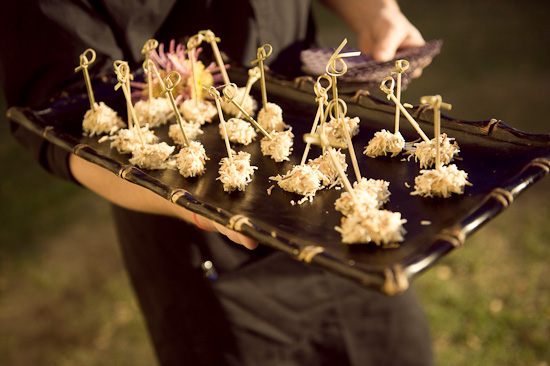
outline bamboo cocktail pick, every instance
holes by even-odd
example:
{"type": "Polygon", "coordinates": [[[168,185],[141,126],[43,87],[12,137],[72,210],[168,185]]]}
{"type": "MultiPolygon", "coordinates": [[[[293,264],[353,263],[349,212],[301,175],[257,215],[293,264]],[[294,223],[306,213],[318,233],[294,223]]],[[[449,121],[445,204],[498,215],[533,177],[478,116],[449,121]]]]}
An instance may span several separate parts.
{"type": "Polygon", "coordinates": [[[211,97],[215,99],[216,106],[218,111],[220,122],[222,126],[224,133],[224,138],[230,164],[233,164],[232,151],[230,146],[229,137],[226,126],[226,123],[224,118],[220,100],[221,98],[219,91],[214,87],[210,87],[208,90],[211,97]]]}
{"type": "Polygon", "coordinates": [[[145,143],[140,126],[133,107],[129,86],[130,74],[129,64],[125,61],[118,60],[114,62],[114,69],[117,76],[118,83],[114,86],[115,90],[122,88],[127,103],[127,107],[129,112],[129,121],[130,119],[130,115],[134,122],[134,128],[137,128],[139,138],[142,145],[145,146],[145,143]]]}
{"type": "MultiPolygon", "coordinates": [[[[347,39],[345,38],[333,54],[329,60],[326,67],[326,73],[332,77],[333,100],[339,101],[337,85],[337,77],[344,75],[347,71],[347,65],[343,59],[349,57],[359,56],[361,53],[358,51],[344,53],[340,53],[347,43],[347,39]],[[338,71],[337,62],[341,65],[342,69],[338,71]]],[[[342,117],[342,126],[350,154],[357,181],[361,179],[361,176],[357,160],[351,138],[351,135],[348,127],[344,120],[345,114],[341,117],[339,102],[336,102],[333,109],[330,111],[334,112],[333,116],[337,121],[342,117]]]]}
{"type": "Polygon", "coordinates": [[[181,79],[181,75],[176,71],[171,71],[166,77],[162,83],[164,89],[163,93],[167,93],[168,95],[178,123],[180,127],[183,137],[184,143],[184,147],[189,147],[190,144],[183,125],[183,120],[179,111],[176,104],[175,99],[173,95],[173,89],[180,83],[181,79]]]}
{"type": "Polygon", "coordinates": [[[90,48],[88,48],[81,54],[79,58],[80,62],[80,66],[75,68],[75,72],[82,70],[83,72],[91,109],[96,113],[96,106],[95,99],[88,70],[88,66],[94,62],[96,58],[96,54],[94,50],[90,48]],[[91,54],[91,58],[89,60],[86,54],[91,54]]]}
{"type": "Polygon", "coordinates": [[[201,35],[206,42],[210,44],[217,62],[219,68],[223,78],[224,84],[229,84],[230,82],[224,62],[222,57],[217,43],[220,42],[220,38],[215,36],[214,32],[210,30],[199,31],[199,35],[201,35]]]}
{"type": "Polygon", "coordinates": [[[393,93],[395,86],[395,82],[392,76],[387,76],[381,83],[380,88],[383,92],[387,94],[388,100],[392,100],[405,116],[407,119],[419,134],[424,141],[428,143],[431,141],[422,130],[418,124],[397,98],[395,96],[393,93]],[[389,81],[391,83],[389,87],[386,85],[389,81]]]}
{"type": "Polygon", "coordinates": [[[445,103],[442,102],[442,98],[439,94],[434,96],[425,96],[421,97],[420,102],[423,104],[427,104],[434,108],[434,140],[436,149],[436,153],[435,166],[437,170],[441,170],[440,145],[441,145],[440,140],[441,128],[440,130],[441,118],[441,113],[440,111],[442,107],[447,110],[451,110],[452,106],[451,104],[445,103]]]}
{"type": "Polygon", "coordinates": [[[273,50],[271,44],[265,44],[258,48],[257,53],[257,59],[252,62],[253,65],[257,63],[260,70],[261,91],[262,99],[262,104],[265,109],[267,105],[267,96],[265,76],[264,61],[271,55],[273,50]],[[270,51],[265,51],[267,47],[270,51]]]}
{"type": "Polygon", "coordinates": [[[189,39],[187,44],[188,56],[189,61],[191,66],[192,76],[192,98],[197,106],[197,101],[199,97],[198,91],[198,87],[196,73],[196,57],[195,50],[202,42],[203,36],[199,34],[193,36],[189,39]]]}
{"type": "MultiPolygon", "coordinates": [[[[148,64],[150,55],[150,51],[151,52],[157,48],[159,44],[157,40],[153,39],[149,39],[144,45],[141,52],[145,57],[144,66],[148,64]]],[[[153,99],[152,80],[152,76],[150,72],[147,72],[147,81],[149,94],[148,95],[149,99],[153,99]]]]}
{"type": "MultiPolygon", "coordinates": [[[[249,96],[250,91],[253,84],[261,78],[261,72],[259,67],[253,67],[255,68],[251,68],[248,72],[249,77],[246,84],[244,94],[240,103],[241,106],[245,106],[246,101],[249,96]]],[[[240,118],[242,117],[242,113],[239,109],[239,112],[236,117],[236,118],[240,118]]]]}
{"type": "Polygon", "coordinates": [[[338,174],[342,180],[343,183],[346,190],[350,195],[355,204],[359,203],[354,192],[353,187],[342,168],[334,154],[333,146],[331,145],[326,136],[322,127],[320,133],[310,134],[304,134],[304,142],[321,146],[325,150],[327,151],[330,159],[333,165],[337,170],[338,174]]]}
{"type": "Polygon", "coordinates": [[[161,89],[161,94],[162,94],[166,91],[165,86],[163,82],[163,80],[155,64],[152,60],[148,59],[143,65],[143,69],[147,72],[148,75],[152,75],[154,73],[159,81],[159,84],[162,90],[161,89]]]}
{"type": "Polygon", "coordinates": [[[242,106],[237,103],[234,99],[236,95],[237,91],[237,84],[231,83],[223,88],[223,93],[226,99],[234,105],[253,125],[266,137],[270,140],[272,140],[272,138],[268,132],[261,126],[244,110],[242,106]]]}
{"type": "MultiPolygon", "coordinates": [[[[357,51],[345,53],[340,53],[344,47],[347,43],[347,39],[345,38],[333,54],[329,60],[326,67],[326,73],[332,77],[332,81],[333,99],[338,100],[337,77],[344,75],[347,71],[347,65],[344,61],[343,58],[359,56],[362,52],[357,51]],[[337,62],[339,62],[342,68],[341,70],[337,70],[337,62]]],[[[338,111],[337,111],[336,118],[340,117],[338,111]]]]}
{"type": "MultiPolygon", "coordinates": [[[[316,100],[318,103],[318,107],[317,111],[312,127],[310,135],[314,134],[317,128],[319,121],[325,121],[324,106],[327,102],[327,94],[332,85],[331,77],[330,79],[328,75],[322,75],[318,77],[317,81],[314,86],[314,91],[316,95],[316,100]],[[328,85],[326,88],[322,86],[321,82],[323,79],[328,81],[328,85]]],[[[312,142],[307,142],[304,151],[301,161],[301,165],[305,164],[309,151],[312,142]]]]}
{"type": "MultiPolygon", "coordinates": [[[[409,67],[409,62],[406,60],[396,60],[396,70],[393,71],[392,74],[397,74],[397,79],[396,96],[397,100],[401,103],[402,79],[402,73],[406,71],[409,67]]],[[[394,133],[397,134],[399,130],[400,110],[396,104],[395,119],[395,129],[394,133]]]]}

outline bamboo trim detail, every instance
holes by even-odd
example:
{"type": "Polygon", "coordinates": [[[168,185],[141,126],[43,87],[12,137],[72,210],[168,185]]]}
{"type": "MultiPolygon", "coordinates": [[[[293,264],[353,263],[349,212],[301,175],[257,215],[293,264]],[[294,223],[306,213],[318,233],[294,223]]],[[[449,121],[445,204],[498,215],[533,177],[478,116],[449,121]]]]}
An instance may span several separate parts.
{"type": "Polygon", "coordinates": [[[391,269],[387,268],[383,271],[386,278],[384,283],[382,287],[382,291],[387,294],[391,296],[403,292],[409,288],[409,281],[401,265],[394,265],[391,269]]]}
{"type": "Polygon", "coordinates": [[[458,228],[454,227],[456,228],[445,229],[435,237],[437,238],[435,239],[444,240],[450,243],[456,248],[460,247],[464,245],[466,239],[466,235],[463,231],[458,228]]]}
{"type": "Polygon", "coordinates": [[[127,180],[126,176],[129,172],[130,171],[134,168],[132,165],[127,165],[122,167],[121,167],[118,173],[116,174],[121,178],[127,180]]]}
{"type": "Polygon", "coordinates": [[[181,197],[189,193],[189,192],[183,189],[177,189],[172,192],[170,196],[170,201],[173,203],[177,203],[177,202],[179,199],[181,197]]]}
{"type": "Polygon", "coordinates": [[[549,160],[545,158],[537,158],[533,160],[532,160],[529,166],[534,166],[539,167],[545,171],[547,175],[550,171],[550,160],[549,160]]]}
{"type": "Polygon", "coordinates": [[[508,191],[502,188],[496,188],[492,190],[489,196],[495,198],[502,203],[503,207],[506,208],[513,203],[514,199],[513,195],[508,191]]]}
{"type": "Polygon", "coordinates": [[[82,144],[83,143],[76,145],[73,149],[73,154],[77,156],[79,156],[80,151],[89,146],[90,145],[82,144]]]}
{"type": "Polygon", "coordinates": [[[323,252],[324,252],[324,248],[323,248],[319,246],[305,246],[300,252],[297,258],[298,260],[303,261],[306,263],[311,263],[312,259],[317,255],[323,252]]]}
{"type": "Polygon", "coordinates": [[[251,227],[253,227],[253,225],[249,218],[243,215],[235,215],[230,218],[229,223],[227,226],[229,229],[237,231],[242,231],[242,227],[243,225],[247,225],[251,227]]]}

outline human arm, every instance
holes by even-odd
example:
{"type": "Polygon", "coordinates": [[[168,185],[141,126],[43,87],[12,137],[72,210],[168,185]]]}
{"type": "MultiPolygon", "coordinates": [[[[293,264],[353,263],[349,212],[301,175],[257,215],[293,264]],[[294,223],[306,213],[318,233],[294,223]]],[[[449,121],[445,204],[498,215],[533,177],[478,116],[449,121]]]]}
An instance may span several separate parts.
{"type": "Polygon", "coordinates": [[[73,177],[81,184],[87,188],[111,202],[117,205],[131,210],[153,214],[164,215],[178,218],[195,225],[204,230],[211,231],[217,231],[226,236],[235,243],[241,244],[250,249],[257,248],[258,242],[211,220],[199,215],[195,215],[190,211],[161,197],[145,188],[120,178],[108,171],[75,155],[71,155],[69,159],[69,164],[73,177]]]}
{"type": "Polygon", "coordinates": [[[380,61],[387,61],[393,58],[397,49],[403,47],[408,47],[423,46],[425,42],[421,34],[415,26],[411,24],[402,12],[395,0],[321,0],[321,2],[341,17],[351,28],[358,35],[358,47],[364,53],[372,55],[375,60],[380,61]]]}
{"type": "MultiPolygon", "coordinates": [[[[101,75],[112,71],[113,59],[140,58],[139,49],[159,25],[164,16],[151,17],[148,23],[134,21],[132,17],[106,16],[105,12],[115,14],[114,10],[104,9],[95,3],[65,1],[56,3],[33,3],[29,5],[12,1],[0,17],[0,26],[6,36],[0,44],[0,80],[6,94],[8,105],[31,106],[42,105],[59,90],[83,83],[82,74],[73,73],[81,52],[90,47],[96,51],[97,59],[90,69],[92,75],[101,75]],[[122,19],[119,23],[107,25],[104,18],[122,19]],[[133,24],[139,24],[135,32],[121,32],[133,24]],[[131,52],[133,43],[139,45],[137,52],[131,52]],[[25,29],[25,32],[14,32],[13,29],[25,29]]],[[[251,248],[257,246],[256,242],[212,221],[197,215],[195,220],[193,213],[154,194],[148,190],[121,179],[97,166],[75,156],[16,124],[11,124],[12,134],[46,170],[59,177],[76,181],[117,205],[138,211],[177,217],[207,230],[220,232],[236,242],[251,248]]],[[[108,6],[117,7],[117,1],[110,1],[108,6]]],[[[133,16],[141,19],[139,12],[133,12],[133,16]]],[[[67,123],[82,123],[79,121],[67,121],[67,123]]]]}

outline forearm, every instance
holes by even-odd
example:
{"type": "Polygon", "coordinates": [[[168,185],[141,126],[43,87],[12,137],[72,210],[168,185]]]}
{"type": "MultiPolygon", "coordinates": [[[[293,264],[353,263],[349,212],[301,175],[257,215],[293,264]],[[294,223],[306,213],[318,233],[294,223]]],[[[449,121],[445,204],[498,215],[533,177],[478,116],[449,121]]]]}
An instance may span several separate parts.
{"type": "Polygon", "coordinates": [[[381,11],[401,12],[396,0],[318,0],[325,5],[345,21],[355,33],[359,34],[372,23],[381,11]]]}
{"type": "Polygon", "coordinates": [[[199,215],[195,215],[190,211],[169,201],[149,190],[143,187],[120,178],[99,166],[74,155],[70,155],[69,164],[72,174],[77,181],[87,188],[111,202],[120,206],[131,210],[153,214],[175,217],[196,225],[205,230],[212,231],[218,231],[229,238],[233,241],[252,249],[257,246],[257,242],[220,224],[199,215]]]}
{"type": "Polygon", "coordinates": [[[358,36],[358,46],[361,51],[372,56],[375,60],[382,61],[388,61],[394,58],[396,50],[402,47],[416,47],[424,45],[425,41],[420,33],[408,20],[401,12],[396,0],[320,0],[342,18],[358,36]]]}

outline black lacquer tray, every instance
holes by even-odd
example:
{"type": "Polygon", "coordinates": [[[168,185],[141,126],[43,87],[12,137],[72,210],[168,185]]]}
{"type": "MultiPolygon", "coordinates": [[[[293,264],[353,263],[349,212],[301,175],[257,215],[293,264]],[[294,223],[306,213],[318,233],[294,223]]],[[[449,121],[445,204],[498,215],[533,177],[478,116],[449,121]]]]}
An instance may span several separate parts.
{"type": "MultiPolygon", "coordinates": [[[[389,295],[405,290],[413,278],[451,250],[461,246],[469,235],[510,205],[516,196],[550,171],[550,136],[529,134],[513,129],[500,121],[466,122],[442,116],[442,131],[455,138],[461,149],[457,166],[468,173],[472,186],[467,186],[464,195],[443,199],[424,198],[410,195],[420,168],[414,159],[403,161],[404,156],[395,157],[367,158],[362,151],[375,132],[382,129],[393,130],[395,107],[362,91],[342,97],[348,105],[348,116],[357,116],[361,119],[359,135],[353,139],[363,177],[389,180],[391,197],[385,208],[391,211],[399,211],[407,221],[405,241],[396,249],[380,248],[373,244],[349,245],[342,244],[340,234],[333,228],[340,224],[341,214],[334,209],[334,202],[343,191],[331,189],[318,192],[312,202],[292,206],[291,201],[297,201],[302,197],[274,187],[270,196],[267,191],[274,183],[269,177],[286,173],[294,164],[298,164],[304,149],[303,134],[309,132],[317,107],[313,90],[313,79],[306,77],[287,81],[269,75],[267,87],[269,100],[283,107],[285,122],[292,126],[295,135],[293,156],[289,162],[279,163],[261,154],[258,140],[249,146],[233,145],[235,151],[243,150],[252,154],[251,163],[259,168],[244,192],[225,193],[218,178],[219,159],[226,156],[225,146],[219,134],[217,121],[203,127],[204,134],[199,138],[205,147],[209,158],[204,176],[185,179],[175,170],[141,170],[129,164],[127,155],[121,155],[109,147],[109,142],[99,143],[96,137],[82,137],[81,120],[89,104],[84,88],[77,93],[71,92],[53,99],[51,104],[39,109],[11,108],[8,112],[9,119],[41,135],[45,139],[116,174],[121,178],[142,186],[175,203],[237,230],[295,258],[323,268],[389,295]]],[[[95,82],[96,99],[105,102],[125,116],[125,103],[121,91],[114,92],[114,82],[95,82]]],[[[414,107],[411,112],[428,136],[433,137],[433,110],[423,107],[414,107]]],[[[400,130],[407,141],[415,140],[419,136],[403,117],[400,130]]],[[[230,79],[240,85],[245,85],[247,75],[244,70],[232,69],[230,79]]],[[[172,142],[167,135],[167,125],[156,130],[163,141],[172,142]]],[[[309,158],[320,156],[320,148],[313,146],[309,158]]],[[[350,181],[355,178],[348,160],[350,181]]],[[[252,94],[261,101],[258,88],[252,94]]]]}

